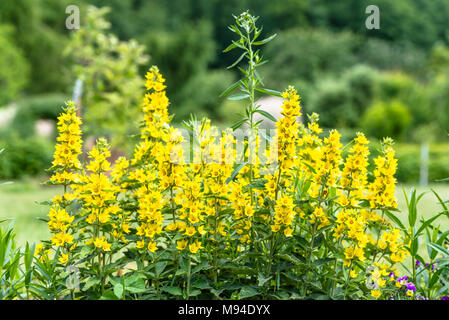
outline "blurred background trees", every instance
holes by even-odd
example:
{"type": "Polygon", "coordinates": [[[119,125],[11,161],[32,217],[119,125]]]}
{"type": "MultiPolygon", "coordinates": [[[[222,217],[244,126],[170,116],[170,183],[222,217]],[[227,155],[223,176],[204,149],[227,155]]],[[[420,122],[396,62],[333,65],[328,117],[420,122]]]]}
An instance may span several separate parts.
{"type": "MultiPolygon", "coordinates": [[[[126,149],[126,137],[136,132],[139,120],[140,99],[143,94],[142,80],[150,64],[157,64],[165,76],[175,123],[186,119],[190,113],[207,116],[224,125],[231,123],[244,107],[238,102],[221,99],[218,95],[236,79],[235,71],[225,69],[236,57],[221,53],[234,36],[226,27],[234,21],[232,15],[248,9],[261,18],[265,34],[279,34],[263,53],[269,63],[260,69],[266,86],[281,91],[289,84],[295,85],[301,95],[304,113],[319,112],[322,126],[340,128],[344,138],[351,139],[357,130],[363,130],[375,140],[389,134],[402,145],[414,145],[425,142],[437,144],[446,143],[449,126],[449,41],[448,32],[449,2],[445,0],[371,0],[326,1],[322,0],[226,0],[174,0],[168,1],[146,0],[1,0],[0,8],[0,141],[19,139],[35,144],[36,120],[54,121],[64,100],[71,99],[75,82],[78,78],[84,81],[82,101],[84,119],[90,136],[106,135],[122,148],[126,149]],[[67,30],[65,26],[65,8],[71,4],[80,6],[81,30],[67,30]],[[365,7],[375,3],[380,9],[380,30],[365,29],[365,7]],[[87,8],[91,5],[110,8],[96,11],[87,8]]],[[[40,139],[40,143],[52,145],[53,135],[40,139]]],[[[437,153],[447,153],[444,148],[434,147],[437,153]]],[[[407,154],[419,150],[409,147],[407,154]]],[[[8,161],[6,152],[3,161],[8,161]]]]}

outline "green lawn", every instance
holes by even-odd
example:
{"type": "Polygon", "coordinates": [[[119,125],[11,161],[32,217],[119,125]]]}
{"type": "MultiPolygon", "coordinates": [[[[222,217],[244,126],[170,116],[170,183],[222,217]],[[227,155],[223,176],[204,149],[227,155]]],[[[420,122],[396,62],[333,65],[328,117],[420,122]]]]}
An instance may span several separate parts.
{"type": "MultiPolygon", "coordinates": [[[[27,180],[15,182],[11,184],[0,186],[0,220],[9,219],[14,219],[14,228],[16,232],[19,245],[24,245],[26,241],[32,242],[50,238],[46,223],[38,219],[46,216],[48,212],[48,206],[42,205],[35,203],[42,201],[49,200],[59,193],[60,195],[60,187],[55,187],[43,186],[40,181],[34,180],[27,180]]],[[[8,221],[1,223],[4,227],[8,221]]]]}
{"type": "MultiPolygon", "coordinates": [[[[15,219],[15,228],[18,238],[19,244],[23,245],[26,241],[38,241],[42,239],[48,239],[49,235],[46,223],[37,219],[40,217],[45,217],[48,212],[48,206],[40,205],[35,202],[48,200],[61,192],[60,188],[44,186],[40,181],[34,180],[28,180],[24,181],[20,181],[0,187],[0,220],[7,219],[15,219]]],[[[441,211],[441,207],[433,193],[428,192],[419,203],[418,208],[418,212],[419,216],[423,216],[427,219],[441,211]]],[[[407,208],[402,189],[403,187],[409,195],[412,186],[406,185],[402,186],[398,186],[396,194],[401,212],[396,215],[407,225],[407,208]]],[[[418,192],[430,191],[431,187],[436,190],[443,200],[449,199],[449,185],[445,184],[439,184],[422,188],[418,187],[418,192]]],[[[437,220],[441,225],[442,229],[449,229],[449,220],[445,217],[441,217],[437,220]]]]}

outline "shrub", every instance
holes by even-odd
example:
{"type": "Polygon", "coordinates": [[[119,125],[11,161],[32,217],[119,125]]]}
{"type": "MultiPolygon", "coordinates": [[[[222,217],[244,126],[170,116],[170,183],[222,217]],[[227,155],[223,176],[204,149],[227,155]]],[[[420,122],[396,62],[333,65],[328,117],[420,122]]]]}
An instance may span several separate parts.
{"type": "Polygon", "coordinates": [[[199,116],[208,116],[214,118],[214,119],[219,117],[219,107],[224,99],[216,99],[226,88],[226,83],[230,83],[234,81],[234,75],[228,71],[210,71],[208,72],[203,72],[195,76],[183,86],[177,96],[180,102],[180,104],[177,109],[176,116],[174,120],[185,119],[192,113],[193,113],[199,116]],[[201,88],[202,95],[192,95],[191,93],[198,88],[201,88]]]}
{"type": "Polygon", "coordinates": [[[390,102],[376,102],[365,111],[361,123],[361,128],[370,136],[378,138],[389,136],[395,139],[399,139],[403,138],[411,122],[411,115],[407,108],[399,101],[394,101],[390,102]]]}
{"type": "Polygon", "coordinates": [[[51,163],[52,151],[52,143],[46,139],[37,137],[22,138],[14,132],[11,135],[3,136],[0,140],[0,149],[4,147],[5,151],[0,158],[0,176],[10,179],[20,178],[26,176],[33,176],[43,174],[42,167],[46,167],[51,163]]]}
{"type": "Polygon", "coordinates": [[[46,94],[36,95],[19,101],[17,107],[17,111],[10,125],[10,129],[16,131],[21,136],[25,138],[35,135],[35,122],[39,119],[43,119],[56,120],[60,111],[60,106],[64,104],[64,102],[67,98],[67,95],[56,93],[46,94]]]}
{"type": "Polygon", "coordinates": [[[267,51],[266,55],[272,62],[263,69],[263,75],[269,85],[286,86],[293,81],[299,79],[313,82],[317,80],[325,73],[336,76],[350,66],[356,62],[354,54],[356,49],[360,44],[362,39],[349,32],[332,33],[324,30],[314,30],[290,29],[279,34],[278,41],[270,43],[267,47],[267,51]]]}
{"type": "Polygon", "coordinates": [[[98,9],[93,6],[89,6],[86,11],[85,20],[81,29],[73,33],[70,41],[65,50],[75,61],[73,68],[76,75],[83,83],[83,94],[81,99],[82,111],[84,115],[87,127],[87,133],[96,137],[101,136],[107,136],[112,140],[117,148],[126,149],[125,137],[136,133],[134,125],[140,121],[137,105],[143,94],[142,80],[139,71],[139,67],[148,61],[148,56],[144,52],[145,48],[134,40],[126,41],[120,41],[115,35],[105,32],[111,25],[103,18],[109,10],[105,8],[98,9]]]}
{"type": "Polygon", "coordinates": [[[0,46],[3,50],[0,50],[0,83],[2,88],[0,92],[0,106],[10,102],[17,98],[22,89],[27,85],[29,70],[29,66],[20,49],[15,46],[12,40],[12,29],[4,25],[0,25],[0,46]]]}
{"type": "Polygon", "coordinates": [[[315,89],[316,91],[312,97],[310,103],[310,110],[320,114],[320,122],[322,126],[328,128],[337,127],[339,128],[344,127],[353,127],[358,121],[357,111],[351,101],[351,92],[347,83],[336,79],[325,79],[320,81],[319,81],[315,89]]]}

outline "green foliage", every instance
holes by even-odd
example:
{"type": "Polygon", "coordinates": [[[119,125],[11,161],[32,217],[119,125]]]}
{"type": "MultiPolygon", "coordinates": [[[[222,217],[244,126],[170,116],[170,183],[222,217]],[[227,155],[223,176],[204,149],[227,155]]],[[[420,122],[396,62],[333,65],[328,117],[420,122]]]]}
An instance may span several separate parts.
{"type": "Polygon", "coordinates": [[[32,96],[31,97],[20,100],[17,105],[17,111],[10,125],[10,129],[17,132],[22,137],[26,138],[35,135],[35,121],[39,119],[47,119],[56,121],[58,115],[60,111],[60,107],[67,99],[66,95],[58,93],[52,93],[50,94],[44,94],[32,96]]]}
{"type": "Polygon", "coordinates": [[[177,120],[186,119],[190,113],[194,113],[198,116],[210,116],[214,118],[218,118],[221,116],[219,109],[224,99],[216,99],[226,88],[228,83],[232,83],[235,81],[235,77],[233,73],[229,71],[210,71],[208,72],[200,73],[196,75],[182,87],[177,96],[182,102],[179,107],[175,109],[176,114],[174,119],[177,120]],[[199,94],[195,95],[191,94],[196,91],[200,90],[199,94]]]}
{"type": "Polygon", "coordinates": [[[374,69],[365,65],[356,65],[350,68],[337,78],[325,78],[317,82],[316,86],[311,90],[309,103],[305,102],[305,109],[309,112],[319,112],[321,123],[323,127],[354,128],[359,126],[361,116],[372,102],[377,92],[377,84],[379,76],[378,72],[374,69]]]}
{"type": "Polygon", "coordinates": [[[369,136],[378,138],[387,137],[391,137],[396,140],[399,140],[404,137],[406,131],[411,122],[411,114],[402,102],[395,100],[390,102],[375,102],[365,112],[361,121],[361,127],[369,136]]]}
{"type": "Polygon", "coordinates": [[[224,84],[233,79],[232,73],[221,71],[209,71],[208,66],[213,60],[216,47],[212,37],[212,25],[207,21],[199,21],[195,23],[187,23],[177,32],[168,32],[164,30],[156,32],[152,30],[140,36],[139,40],[148,48],[152,61],[164,71],[168,86],[168,93],[171,97],[173,110],[176,120],[185,119],[188,114],[193,111],[217,117],[217,100],[211,101],[212,97],[217,97],[225,89],[224,84]],[[192,96],[191,92],[202,92],[192,96]]]}
{"type": "MultiPolygon", "coordinates": [[[[417,144],[397,144],[396,148],[398,161],[398,170],[396,174],[398,181],[405,183],[418,183],[420,172],[421,146],[417,144]]],[[[429,181],[434,182],[441,179],[443,177],[449,176],[449,168],[447,164],[449,160],[448,144],[430,144],[429,149],[429,160],[428,164],[429,176],[429,181]]]]}
{"type": "Polygon", "coordinates": [[[12,223],[6,229],[0,228],[0,300],[11,300],[17,296],[22,283],[20,276],[19,266],[21,255],[20,250],[16,248],[15,234],[12,228],[12,223]]]}
{"type": "Polygon", "coordinates": [[[408,211],[407,223],[403,223],[391,213],[386,213],[403,232],[405,236],[405,241],[410,244],[407,248],[411,257],[408,263],[404,267],[408,275],[408,283],[414,284],[416,288],[415,296],[421,296],[422,298],[431,300],[438,299],[443,295],[448,295],[449,291],[449,267],[449,251],[447,248],[447,238],[449,234],[447,230],[442,231],[435,221],[441,217],[449,220],[449,213],[447,205],[436,192],[431,190],[441,205],[441,211],[435,214],[430,218],[426,220],[421,216],[418,207],[419,202],[425,193],[417,194],[415,189],[412,189],[408,197],[404,190],[404,195],[407,203],[408,211]]]}
{"type": "Polygon", "coordinates": [[[320,115],[320,124],[324,127],[330,128],[334,126],[338,127],[353,126],[356,124],[358,119],[356,110],[351,103],[351,93],[350,89],[346,83],[342,81],[337,81],[333,79],[323,79],[317,84],[316,91],[311,98],[308,110],[319,113],[320,115]]]}
{"type": "Polygon", "coordinates": [[[16,46],[13,40],[13,32],[12,27],[4,25],[0,25],[0,84],[1,88],[0,93],[0,106],[10,102],[17,98],[28,82],[29,74],[29,66],[24,57],[22,50],[16,46]]]}
{"type": "MultiPolygon", "coordinates": [[[[14,26],[14,43],[22,50],[27,61],[30,66],[30,80],[26,89],[31,93],[62,91],[66,90],[69,83],[70,76],[67,59],[62,54],[63,49],[67,41],[67,35],[68,31],[65,27],[65,9],[69,4],[73,4],[73,1],[67,0],[2,0],[0,3],[0,22],[9,24],[14,26]]],[[[77,1],[79,5],[83,1],[77,1]]]]}
{"type": "Polygon", "coordinates": [[[2,135],[0,139],[0,148],[4,148],[5,152],[0,156],[0,176],[3,178],[18,178],[26,176],[33,176],[42,173],[42,168],[50,166],[52,159],[53,147],[53,143],[46,139],[37,137],[22,138],[15,132],[11,132],[8,134],[2,135]]]}
{"type": "Polygon", "coordinates": [[[292,29],[280,33],[278,39],[267,46],[266,57],[271,61],[264,69],[263,75],[269,86],[284,87],[289,83],[298,79],[314,82],[324,74],[331,75],[337,75],[354,63],[354,52],[362,39],[348,32],[332,33],[322,30],[314,30],[292,29]]]}
{"type": "Polygon", "coordinates": [[[107,8],[98,9],[90,6],[84,16],[83,27],[75,33],[65,51],[75,59],[74,71],[78,78],[83,81],[82,111],[87,125],[87,134],[110,137],[119,147],[123,147],[127,136],[135,133],[134,127],[139,120],[139,103],[143,95],[143,81],[139,74],[139,66],[147,62],[148,58],[144,53],[144,48],[133,39],[128,42],[122,41],[112,34],[105,33],[111,25],[104,19],[109,9],[107,8]]]}

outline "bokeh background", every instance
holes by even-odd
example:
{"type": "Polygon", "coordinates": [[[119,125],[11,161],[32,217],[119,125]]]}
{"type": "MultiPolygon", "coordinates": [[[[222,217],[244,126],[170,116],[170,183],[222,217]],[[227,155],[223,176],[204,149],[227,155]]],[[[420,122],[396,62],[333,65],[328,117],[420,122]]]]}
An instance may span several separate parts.
{"type": "MultiPolygon", "coordinates": [[[[220,93],[238,78],[238,71],[225,69],[238,57],[234,53],[222,54],[235,35],[226,28],[235,21],[233,16],[247,10],[258,17],[265,36],[276,33],[277,37],[264,48],[262,53],[269,62],[260,69],[266,87],[281,91],[290,84],[295,85],[302,97],[303,113],[319,112],[321,127],[339,129],[347,143],[357,131],[364,131],[372,142],[372,157],[376,156],[380,139],[386,135],[394,138],[399,162],[397,195],[400,209],[406,209],[403,193],[414,187],[421,191],[433,188],[444,198],[449,198],[449,186],[439,180],[449,177],[449,0],[333,0],[225,0],[134,0],[130,1],[114,0],[1,0],[0,5],[0,148],[5,149],[0,155],[0,180],[13,182],[0,187],[0,219],[14,219],[20,243],[47,238],[46,224],[39,219],[47,215],[47,207],[37,204],[52,197],[60,191],[42,184],[48,177],[45,169],[50,166],[55,140],[55,120],[65,101],[79,94],[85,132],[86,148],[90,147],[97,136],[107,136],[113,144],[115,155],[130,153],[133,142],[132,135],[138,132],[140,100],[143,94],[143,78],[150,65],[157,64],[165,77],[175,123],[188,119],[190,113],[211,118],[218,125],[224,126],[234,123],[245,106],[219,97],[220,93]],[[81,26],[80,30],[67,30],[66,25],[66,7],[75,4],[80,8],[81,26]],[[380,8],[380,30],[367,30],[365,7],[374,4],[380,8]]],[[[429,192],[420,202],[421,213],[428,217],[439,211],[436,198],[429,192]]]]}

